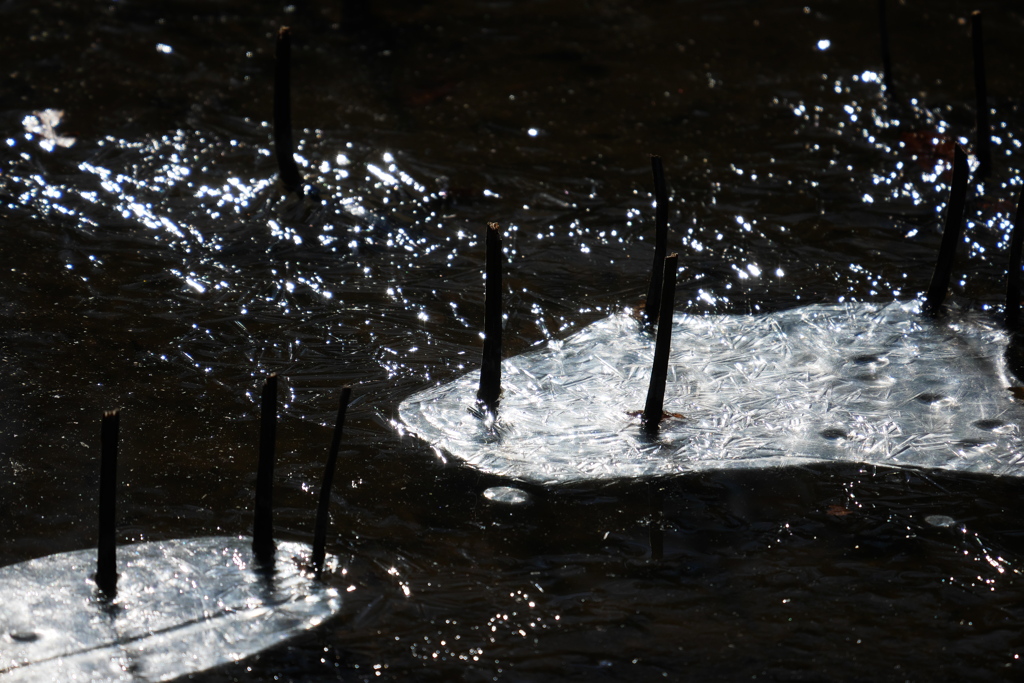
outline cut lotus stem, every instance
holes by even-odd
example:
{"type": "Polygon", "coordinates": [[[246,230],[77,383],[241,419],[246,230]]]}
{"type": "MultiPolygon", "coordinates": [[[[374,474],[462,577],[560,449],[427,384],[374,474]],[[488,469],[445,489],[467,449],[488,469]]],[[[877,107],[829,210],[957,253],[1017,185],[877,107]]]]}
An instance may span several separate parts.
{"type": "Polygon", "coordinates": [[[479,387],[477,395],[478,404],[492,416],[496,415],[501,391],[502,317],[502,246],[500,229],[496,223],[489,223],[486,235],[486,250],[485,321],[484,344],[479,387]]]}
{"type": "Polygon", "coordinates": [[[991,137],[984,56],[982,17],[982,12],[977,10],[972,13],[972,44],[976,101],[976,155],[979,163],[976,174],[978,178],[988,178],[991,174],[992,167],[991,152],[991,137]]]}
{"type": "Polygon", "coordinates": [[[115,597],[117,584],[116,551],[116,516],[117,464],[119,429],[119,412],[115,410],[103,413],[101,428],[101,452],[99,506],[98,560],[95,581],[99,590],[110,598],[115,597]]]}
{"type": "Polygon", "coordinates": [[[292,132],[290,75],[291,69],[291,33],[289,27],[280,27],[278,34],[276,48],[273,115],[273,127],[275,154],[279,169],[279,176],[285,188],[291,192],[301,192],[302,180],[294,158],[294,145],[292,132]]]}
{"type": "Polygon", "coordinates": [[[647,325],[653,326],[659,313],[662,288],[664,261],[667,249],[668,227],[667,219],[668,213],[668,196],[661,156],[651,155],[651,162],[654,181],[656,209],[655,214],[655,252],[651,275],[645,306],[645,320],[647,325]]]}
{"type": "Polygon", "coordinates": [[[956,248],[959,242],[962,229],[968,182],[968,167],[966,154],[961,146],[957,145],[955,149],[952,179],[943,232],[936,265],[923,307],[923,313],[930,317],[936,317],[940,313],[942,305],[946,296],[951,275],[956,248]]]}
{"type": "Polygon", "coordinates": [[[329,518],[330,496],[336,464],[341,442],[345,417],[351,394],[351,386],[344,386],[341,392],[337,416],[329,452],[322,479],[314,531],[314,539],[312,553],[312,565],[317,578],[321,577],[326,554],[326,540],[329,518]]]}
{"type": "Polygon", "coordinates": [[[664,259],[663,283],[661,295],[658,327],[655,346],[655,351],[646,403],[641,422],[644,430],[649,434],[656,433],[663,414],[663,407],[671,342],[678,255],[674,253],[664,259]]]}
{"type": "Polygon", "coordinates": [[[1024,247],[1024,187],[1021,188],[1018,199],[1011,236],[1009,250],[1009,259],[1007,281],[1007,292],[1005,306],[1005,328],[1012,333],[1016,333],[1019,327],[1021,294],[1021,271],[1022,247],[1024,247]]]}
{"type": "Polygon", "coordinates": [[[887,17],[887,0],[878,0],[878,11],[879,29],[881,44],[881,49],[883,68],[883,83],[888,91],[892,89],[892,70],[889,35],[887,17]]]}
{"type": "Polygon", "coordinates": [[[277,374],[270,374],[266,379],[262,390],[260,432],[253,526],[253,553],[260,562],[273,561],[275,549],[273,537],[273,486],[276,437],[277,405],[277,374]]]}

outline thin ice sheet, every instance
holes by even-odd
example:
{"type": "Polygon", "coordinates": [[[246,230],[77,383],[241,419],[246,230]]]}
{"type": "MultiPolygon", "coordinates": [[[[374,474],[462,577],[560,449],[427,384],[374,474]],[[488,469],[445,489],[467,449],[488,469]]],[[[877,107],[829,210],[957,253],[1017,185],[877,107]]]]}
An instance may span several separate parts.
{"type": "Polygon", "coordinates": [[[624,312],[594,323],[570,337],[503,362],[503,391],[497,423],[488,424],[474,411],[477,372],[420,392],[401,403],[398,416],[406,429],[438,449],[486,472],[540,484],[678,474],[711,469],[775,467],[836,461],[957,470],[1023,476],[1021,428],[1024,406],[1014,399],[1003,356],[1008,339],[994,322],[974,314],[953,313],[936,321],[921,317],[916,301],[887,304],[814,305],[765,315],[675,315],[664,419],[657,438],[642,434],[638,414],[644,405],[653,356],[654,338],[624,312]]]}
{"type": "Polygon", "coordinates": [[[119,577],[117,595],[113,603],[99,601],[92,578],[97,552],[93,549],[58,554],[0,568],[0,681],[165,681],[247,657],[315,626],[341,610],[340,593],[312,579],[300,567],[299,558],[309,558],[310,547],[298,543],[278,542],[274,575],[269,576],[252,568],[251,538],[207,537],[146,543],[119,548],[119,577]]]}

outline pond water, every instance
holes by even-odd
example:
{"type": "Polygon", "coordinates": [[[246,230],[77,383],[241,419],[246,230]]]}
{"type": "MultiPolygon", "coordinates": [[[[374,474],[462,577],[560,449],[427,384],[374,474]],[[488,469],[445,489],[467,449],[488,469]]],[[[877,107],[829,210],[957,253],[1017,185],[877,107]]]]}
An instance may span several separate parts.
{"type": "Polygon", "coordinates": [[[671,194],[670,247],[680,255],[679,312],[750,315],[807,305],[916,299],[927,287],[937,246],[953,144],[975,145],[969,12],[984,9],[994,164],[990,180],[974,179],[951,293],[961,308],[999,317],[1010,221],[1020,181],[1024,10],[998,0],[889,2],[894,87],[882,88],[876,3],[707,0],[622,2],[238,2],[10,2],[0,5],[5,26],[0,191],[5,420],[0,425],[0,565],[85,547],[93,543],[101,411],[122,408],[120,537],[127,542],[248,532],[254,479],[259,385],[268,371],[283,375],[276,524],[283,539],[310,542],[318,483],[340,386],[355,383],[335,495],[330,551],[346,565],[344,614],[301,639],[195,678],[202,681],[455,680],[1016,680],[1024,653],[1024,524],[1020,479],[847,464],[697,473],[665,478],[535,487],[480,473],[394,431],[400,402],[475,368],[481,348],[483,231],[497,221],[506,237],[506,355],[567,336],[643,298],[654,239],[650,153],[663,156],[671,194]],[[323,200],[287,198],[277,182],[270,127],[274,36],[281,24],[293,27],[294,130],[303,172],[323,200]]]}

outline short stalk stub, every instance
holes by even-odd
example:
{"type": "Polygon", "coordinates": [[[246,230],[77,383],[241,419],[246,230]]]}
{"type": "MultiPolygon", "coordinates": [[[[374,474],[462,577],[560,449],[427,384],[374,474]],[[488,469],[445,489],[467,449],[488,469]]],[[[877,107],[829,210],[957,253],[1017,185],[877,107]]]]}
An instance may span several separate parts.
{"type": "Polygon", "coordinates": [[[892,68],[888,25],[886,0],[878,0],[878,13],[879,31],[881,46],[881,52],[883,67],[883,83],[887,89],[891,90],[892,86],[892,68]]]}
{"type": "Polygon", "coordinates": [[[656,433],[663,414],[663,407],[667,378],[668,363],[670,352],[678,258],[677,254],[673,253],[664,259],[663,281],[655,349],[648,394],[641,421],[643,430],[649,434],[656,433]]]}
{"type": "Polygon", "coordinates": [[[975,10],[971,15],[972,37],[972,44],[976,105],[976,139],[975,143],[978,166],[976,173],[977,177],[983,179],[990,177],[992,170],[991,141],[991,132],[989,120],[989,111],[985,63],[984,58],[984,43],[981,11],[975,10]]]}
{"type": "Polygon", "coordinates": [[[648,291],[644,309],[644,315],[645,323],[649,326],[653,326],[659,315],[662,292],[664,260],[667,249],[668,231],[667,217],[668,213],[668,196],[662,161],[659,156],[652,155],[651,160],[655,191],[656,210],[655,231],[655,251],[648,291]]]}
{"type": "Polygon", "coordinates": [[[273,127],[275,154],[279,170],[279,176],[285,188],[290,192],[301,192],[302,178],[295,162],[291,115],[291,33],[289,27],[281,27],[278,33],[276,46],[273,109],[273,127]]]}
{"type": "Polygon", "coordinates": [[[318,578],[322,573],[326,554],[326,539],[329,517],[330,496],[343,430],[345,418],[351,395],[351,386],[344,386],[340,395],[338,411],[334,430],[320,489],[319,499],[314,531],[314,538],[312,554],[312,563],[314,571],[318,578]]]}
{"type": "Polygon", "coordinates": [[[117,580],[116,555],[116,515],[117,465],[119,430],[119,410],[103,412],[101,428],[101,460],[100,471],[98,552],[97,569],[95,579],[98,589],[107,596],[112,597],[116,594],[117,580]]]}
{"type": "Polygon", "coordinates": [[[486,234],[486,251],[485,320],[484,343],[479,387],[477,395],[477,402],[485,411],[493,416],[497,414],[501,390],[502,314],[502,242],[499,226],[495,223],[489,223],[486,234]]]}
{"type": "Polygon", "coordinates": [[[969,172],[966,153],[958,144],[955,149],[952,180],[939,253],[931,282],[924,301],[923,312],[928,317],[938,316],[946,296],[951,276],[956,249],[961,236],[968,184],[969,172]]]}
{"type": "Polygon", "coordinates": [[[1019,192],[1013,227],[1011,233],[1007,279],[1007,292],[1005,306],[1005,327],[1009,332],[1014,333],[1018,331],[1019,326],[1021,295],[1021,271],[1022,247],[1024,247],[1024,187],[1019,192]]]}
{"type": "Polygon", "coordinates": [[[275,549],[273,537],[273,486],[276,440],[277,402],[277,390],[278,378],[276,374],[270,374],[265,381],[262,391],[261,402],[260,436],[259,443],[253,526],[253,552],[259,562],[273,561],[275,549]]]}

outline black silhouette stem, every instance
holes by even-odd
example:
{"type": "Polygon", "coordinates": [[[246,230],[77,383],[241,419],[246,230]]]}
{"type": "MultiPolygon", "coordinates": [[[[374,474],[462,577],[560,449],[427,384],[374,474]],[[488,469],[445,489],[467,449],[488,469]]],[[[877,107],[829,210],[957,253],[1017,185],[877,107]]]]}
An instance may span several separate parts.
{"type": "Polygon", "coordinates": [[[947,293],[956,250],[962,230],[969,174],[966,154],[961,146],[957,145],[955,149],[949,199],[947,205],[945,221],[938,258],[923,308],[923,313],[930,317],[938,316],[947,293]]]}
{"type": "Polygon", "coordinates": [[[1010,241],[1006,299],[1005,306],[1005,326],[1008,332],[1014,333],[1018,331],[1020,318],[1021,288],[1021,271],[1022,247],[1024,247],[1024,187],[1021,188],[1018,199],[1010,241]]]}
{"type": "Polygon", "coordinates": [[[119,430],[119,412],[115,410],[104,412],[101,427],[101,460],[100,471],[98,557],[95,580],[99,590],[110,598],[116,596],[117,580],[116,555],[116,539],[115,535],[116,523],[117,465],[119,430]]]}
{"type": "Polygon", "coordinates": [[[486,275],[485,296],[485,333],[479,387],[476,400],[491,416],[496,416],[501,390],[502,318],[502,243],[500,230],[497,224],[489,223],[486,233],[486,258],[485,271],[486,275]]]}
{"type": "Polygon", "coordinates": [[[279,176],[285,188],[290,192],[301,192],[302,180],[294,158],[294,147],[291,116],[291,88],[290,84],[291,62],[291,33],[289,27],[280,27],[278,34],[276,46],[273,117],[273,127],[275,154],[279,170],[279,176]]]}
{"type": "Polygon", "coordinates": [[[883,83],[888,91],[892,89],[892,68],[887,13],[887,0],[878,0],[878,12],[879,30],[881,45],[881,51],[883,67],[883,83]]]}
{"type": "Polygon", "coordinates": [[[667,249],[668,227],[668,198],[662,160],[660,156],[652,155],[651,160],[655,191],[656,208],[655,219],[655,251],[648,291],[645,306],[645,321],[648,326],[653,326],[659,313],[662,288],[664,261],[667,249]]]}
{"type": "Polygon", "coordinates": [[[972,45],[976,102],[976,154],[979,164],[975,175],[981,179],[990,177],[992,170],[991,145],[991,137],[987,91],[982,22],[982,12],[977,10],[972,13],[972,45]]]}
{"type": "Polygon", "coordinates": [[[642,419],[642,427],[649,434],[656,433],[663,414],[663,406],[667,377],[673,320],[674,300],[677,271],[678,255],[673,253],[665,258],[663,264],[663,280],[654,357],[648,393],[642,419]]]}
{"type": "Polygon", "coordinates": [[[277,374],[269,374],[262,388],[260,432],[253,526],[253,552],[259,562],[264,563],[272,562],[275,551],[273,536],[273,489],[277,411],[277,374]]]}
{"type": "Polygon", "coordinates": [[[351,396],[351,386],[344,386],[341,392],[337,416],[329,452],[323,475],[319,496],[318,508],[315,523],[312,556],[312,564],[317,577],[321,577],[326,553],[326,539],[329,522],[330,495],[339,451],[342,437],[346,412],[351,396]]]}

